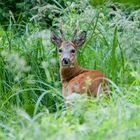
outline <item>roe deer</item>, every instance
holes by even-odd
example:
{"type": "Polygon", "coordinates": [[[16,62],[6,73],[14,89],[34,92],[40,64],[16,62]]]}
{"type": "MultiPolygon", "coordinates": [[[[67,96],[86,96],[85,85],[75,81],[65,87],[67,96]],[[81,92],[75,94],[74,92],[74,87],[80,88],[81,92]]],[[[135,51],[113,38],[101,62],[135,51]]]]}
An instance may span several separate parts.
{"type": "Polygon", "coordinates": [[[103,86],[102,88],[103,92],[107,94],[108,95],[109,90],[107,81],[104,74],[101,72],[97,70],[91,70],[82,68],[77,64],[76,57],[76,50],[81,46],[82,46],[86,39],[86,31],[82,31],[77,38],[76,35],[78,31],[78,23],[77,25],[73,36],[69,42],[65,39],[62,29],[62,22],[60,22],[60,29],[61,37],[57,36],[54,32],[52,32],[51,37],[51,41],[59,48],[60,58],[60,76],[62,84],[62,92],[63,96],[65,99],[70,95],[73,93],[76,93],[81,94],[86,92],[88,96],[97,96],[98,93],[101,86],[103,86]]]}

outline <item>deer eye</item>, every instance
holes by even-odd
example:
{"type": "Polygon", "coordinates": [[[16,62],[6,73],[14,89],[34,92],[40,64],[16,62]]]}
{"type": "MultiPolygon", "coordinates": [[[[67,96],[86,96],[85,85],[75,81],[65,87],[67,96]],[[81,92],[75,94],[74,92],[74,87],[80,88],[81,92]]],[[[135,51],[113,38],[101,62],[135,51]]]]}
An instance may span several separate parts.
{"type": "Polygon", "coordinates": [[[62,49],[59,49],[59,53],[62,53],[62,49]]]}
{"type": "Polygon", "coordinates": [[[75,49],[73,49],[72,48],[71,53],[75,53],[75,49]]]}

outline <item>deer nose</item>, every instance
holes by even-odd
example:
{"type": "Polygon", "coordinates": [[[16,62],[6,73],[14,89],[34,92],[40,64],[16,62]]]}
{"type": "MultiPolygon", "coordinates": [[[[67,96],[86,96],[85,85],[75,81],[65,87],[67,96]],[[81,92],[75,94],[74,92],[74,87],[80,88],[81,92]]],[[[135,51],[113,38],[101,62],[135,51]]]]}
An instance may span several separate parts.
{"type": "Polygon", "coordinates": [[[63,58],[62,60],[62,64],[65,65],[69,65],[70,63],[70,59],[68,58],[63,58]]]}

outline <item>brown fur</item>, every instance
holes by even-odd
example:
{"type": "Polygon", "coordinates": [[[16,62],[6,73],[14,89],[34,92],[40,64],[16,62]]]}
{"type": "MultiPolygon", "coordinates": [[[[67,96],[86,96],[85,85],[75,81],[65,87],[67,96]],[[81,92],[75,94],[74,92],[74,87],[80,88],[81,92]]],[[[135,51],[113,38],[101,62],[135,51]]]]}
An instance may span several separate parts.
{"type": "Polygon", "coordinates": [[[81,94],[83,93],[87,93],[87,95],[92,96],[97,96],[99,85],[100,87],[100,83],[101,85],[102,83],[105,88],[107,85],[107,81],[103,79],[105,76],[102,72],[95,70],[84,69],[79,66],[80,65],[75,65],[74,67],[70,68],[66,68],[60,67],[60,73],[62,85],[62,93],[65,98],[73,93],[77,93],[81,94]],[[89,80],[89,84],[88,82],[89,80]]]}
{"type": "Polygon", "coordinates": [[[81,68],[76,62],[76,50],[81,46],[82,46],[86,39],[86,33],[85,31],[81,32],[79,36],[76,38],[77,29],[76,31],[75,29],[74,35],[71,40],[72,41],[67,42],[62,31],[62,28],[60,28],[60,32],[62,36],[62,38],[58,36],[54,33],[52,33],[51,38],[52,42],[59,48],[60,58],[60,73],[62,85],[62,93],[65,98],[73,93],[79,93],[77,94],[87,93],[87,95],[92,96],[97,96],[97,95],[99,92],[99,88],[102,87],[102,89],[107,95],[109,92],[109,90],[107,80],[105,80],[105,75],[101,72],[97,70],[92,70],[81,68]]]}

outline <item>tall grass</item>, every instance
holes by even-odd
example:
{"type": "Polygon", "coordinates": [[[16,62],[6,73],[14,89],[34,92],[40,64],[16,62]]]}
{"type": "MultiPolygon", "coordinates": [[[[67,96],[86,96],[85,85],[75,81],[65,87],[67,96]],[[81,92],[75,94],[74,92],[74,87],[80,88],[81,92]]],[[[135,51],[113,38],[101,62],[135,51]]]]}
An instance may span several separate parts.
{"type": "Polygon", "coordinates": [[[66,109],[61,92],[61,86],[59,74],[59,57],[57,53],[57,49],[50,41],[50,34],[51,30],[58,30],[59,24],[59,18],[55,18],[51,29],[42,30],[42,28],[36,23],[27,23],[25,27],[25,31],[21,33],[18,29],[14,28],[14,24],[10,24],[7,32],[0,26],[0,139],[52,139],[104,139],[133,139],[139,139],[140,119],[140,72],[139,55],[140,49],[138,48],[139,44],[140,33],[139,28],[140,24],[140,10],[138,9],[124,8],[124,5],[113,5],[118,10],[114,10],[110,4],[94,8],[85,0],[84,0],[73,3],[68,3],[67,8],[62,10],[63,27],[67,39],[69,39],[74,30],[76,19],[79,19],[79,30],[86,30],[88,33],[87,40],[83,47],[79,48],[77,56],[79,64],[83,67],[93,69],[98,69],[104,72],[107,76],[109,80],[111,93],[110,100],[101,95],[97,98],[87,97],[84,95],[76,99],[76,102],[72,103],[71,111],[66,109]]]}

